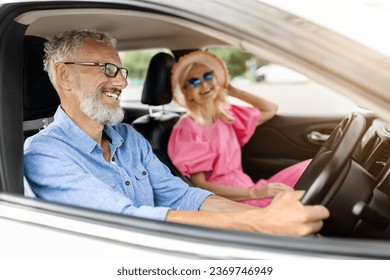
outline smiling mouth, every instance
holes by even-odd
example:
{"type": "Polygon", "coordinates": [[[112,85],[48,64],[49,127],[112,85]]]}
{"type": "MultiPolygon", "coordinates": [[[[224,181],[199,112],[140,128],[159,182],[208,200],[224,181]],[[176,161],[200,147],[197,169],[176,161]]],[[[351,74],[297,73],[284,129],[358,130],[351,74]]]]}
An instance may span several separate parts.
{"type": "Polygon", "coordinates": [[[119,101],[120,95],[120,93],[108,92],[104,92],[104,95],[108,97],[117,101],[119,101]]]}
{"type": "Polygon", "coordinates": [[[213,92],[213,87],[208,89],[207,89],[201,92],[200,91],[200,95],[206,95],[210,93],[212,90],[213,92]]]}

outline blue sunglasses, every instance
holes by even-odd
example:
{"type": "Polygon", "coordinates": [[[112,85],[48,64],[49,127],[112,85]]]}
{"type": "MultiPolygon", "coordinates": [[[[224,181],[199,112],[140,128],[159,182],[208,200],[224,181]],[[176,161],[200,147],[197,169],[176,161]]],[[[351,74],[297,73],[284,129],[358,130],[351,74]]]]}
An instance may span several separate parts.
{"type": "Polygon", "coordinates": [[[187,83],[191,88],[195,88],[200,86],[202,82],[203,79],[203,81],[208,83],[213,80],[214,76],[214,72],[213,71],[209,71],[205,73],[200,77],[195,77],[188,80],[187,83]]]}

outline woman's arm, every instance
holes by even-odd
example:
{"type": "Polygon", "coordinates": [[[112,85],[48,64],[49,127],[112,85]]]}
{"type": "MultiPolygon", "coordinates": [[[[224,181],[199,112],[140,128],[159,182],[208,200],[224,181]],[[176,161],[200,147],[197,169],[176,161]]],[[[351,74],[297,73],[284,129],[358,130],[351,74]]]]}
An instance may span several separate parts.
{"type": "Polygon", "coordinates": [[[259,121],[258,125],[264,123],[274,117],[277,111],[278,107],[278,105],[251,93],[238,89],[229,84],[228,88],[227,89],[230,96],[237,98],[248,103],[257,108],[261,111],[261,117],[259,121]]]}
{"type": "Polygon", "coordinates": [[[290,190],[289,187],[281,183],[270,183],[263,187],[259,188],[238,188],[230,186],[218,184],[206,181],[203,171],[192,175],[191,174],[190,180],[193,185],[200,188],[208,190],[214,193],[219,196],[235,201],[258,199],[270,197],[274,197],[278,192],[283,191],[290,190]]]}

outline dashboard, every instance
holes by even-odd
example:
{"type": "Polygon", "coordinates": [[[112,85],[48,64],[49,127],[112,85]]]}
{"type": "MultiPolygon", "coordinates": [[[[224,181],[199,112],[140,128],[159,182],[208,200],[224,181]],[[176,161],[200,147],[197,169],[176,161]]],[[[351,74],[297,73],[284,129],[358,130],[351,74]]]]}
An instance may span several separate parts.
{"type": "Polygon", "coordinates": [[[352,208],[352,213],[351,218],[356,219],[356,225],[350,234],[353,236],[361,238],[373,238],[390,239],[390,143],[390,125],[375,120],[363,136],[361,143],[361,147],[355,149],[355,153],[352,160],[355,167],[350,169],[347,178],[342,185],[348,184],[349,196],[355,197],[355,202],[352,208]],[[356,199],[355,192],[369,192],[365,201],[356,199]],[[354,178],[349,180],[348,177],[354,178]]]}

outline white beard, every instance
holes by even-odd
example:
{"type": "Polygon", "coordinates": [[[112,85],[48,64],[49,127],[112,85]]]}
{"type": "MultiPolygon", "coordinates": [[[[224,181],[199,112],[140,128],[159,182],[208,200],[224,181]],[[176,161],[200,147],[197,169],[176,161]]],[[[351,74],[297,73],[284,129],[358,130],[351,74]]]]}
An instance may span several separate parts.
{"type": "Polygon", "coordinates": [[[94,120],[101,124],[112,125],[118,124],[123,121],[124,117],[124,113],[121,107],[119,106],[112,108],[109,107],[100,100],[102,94],[102,90],[98,90],[92,96],[85,94],[82,95],[80,102],[80,108],[83,113],[93,120],[94,120]]]}

